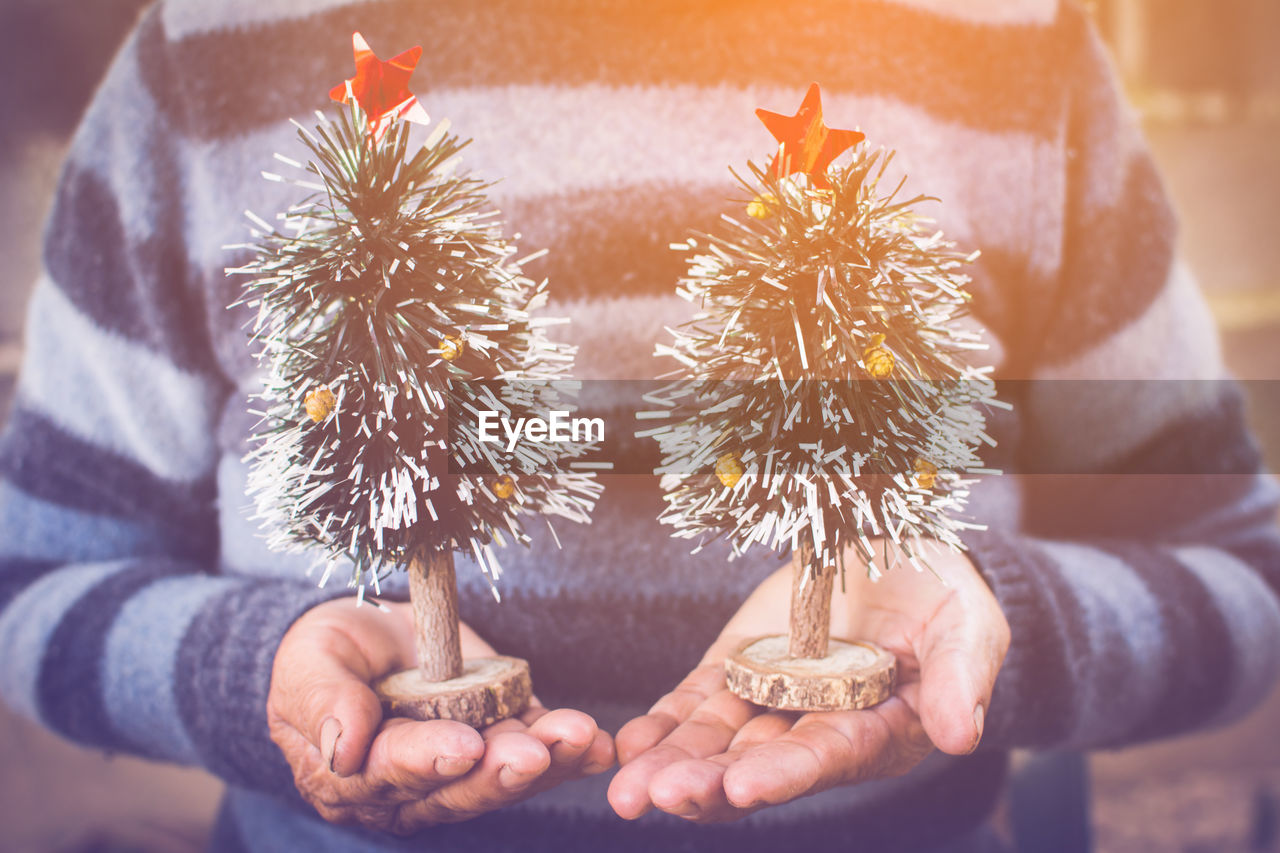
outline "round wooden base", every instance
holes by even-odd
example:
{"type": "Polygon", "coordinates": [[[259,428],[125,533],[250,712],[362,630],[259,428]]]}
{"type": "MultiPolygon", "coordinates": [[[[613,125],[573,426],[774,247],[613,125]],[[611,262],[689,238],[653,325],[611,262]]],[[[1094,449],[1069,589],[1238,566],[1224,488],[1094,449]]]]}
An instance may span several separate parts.
{"type": "Polygon", "coordinates": [[[496,656],[464,660],[462,676],[439,683],[428,681],[417,668],[394,673],[375,682],[373,687],[388,715],[423,720],[450,719],[480,728],[521,713],[527,706],[532,693],[528,662],[514,657],[496,656]]]}
{"type": "Polygon", "coordinates": [[[855,710],[870,707],[887,699],[892,692],[896,675],[896,660],[890,653],[870,643],[831,639],[827,656],[814,659],[789,657],[787,635],[775,635],[748,640],[725,660],[726,678],[729,689],[738,696],[759,705],[780,710],[810,711],[855,710]]]}

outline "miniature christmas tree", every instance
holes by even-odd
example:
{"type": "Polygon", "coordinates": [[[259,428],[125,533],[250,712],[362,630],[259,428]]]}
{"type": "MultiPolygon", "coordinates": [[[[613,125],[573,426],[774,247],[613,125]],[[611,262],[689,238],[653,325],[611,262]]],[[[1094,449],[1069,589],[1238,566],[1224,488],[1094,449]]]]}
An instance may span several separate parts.
{"type": "Polygon", "coordinates": [[[666,424],[644,432],[660,442],[667,505],[661,518],[683,538],[727,537],[736,556],[755,545],[792,550],[795,569],[789,637],[756,638],[725,662],[730,688],[745,698],[774,707],[807,710],[866,707],[888,697],[894,681],[894,658],[869,644],[828,640],[833,579],[852,554],[877,578],[891,552],[924,569],[915,546],[924,537],[960,550],[967,485],[965,474],[983,470],[974,449],[987,439],[980,405],[993,403],[994,385],[985,372],[965,365],[963,351],[985,348],[979,336],[957,324],[969,304],[963,265],[974,257],[961,254],[914,211],[925,197],[898,200],[900,187],[882,194],[881,183],[892,155],[865,146],[861,132],[828,129],[822,122],[819,88],[814,83],[796,116],[756,111],[780,145],[767,171],[750,165],[750,178],[738,178],[751,198],[745,222],[726,217],[723,233],[696,236],[676,248],[689,253],[688,272],[678,291],[701,311],[657,351],[682,362],[681,378],[650,397],[666,414],[666,424]],[[847,163],[828,172],[831,162],[851,148],[847,163]]]}
{"type": "Polygon", "coordinates": [[[509,456],[479,433],[478,412],[514,420],[572,408],[562,398],[574,351],[547,339],[544,327],[554,322],[533,316],[547,299],[546,284],[525,278],[485,196],[486,185],[456,170],[461,141],[441,122],[419,147],[410,143],[411,126],[429,121],[407,86],[421,47],[382,62],[357,33],[354,37],[357,74],[330,94],[347,106],[334,121],[320,115],[314,131],[298,126],[307,164],[276,156],[304,174],[292,183],[310,195],[280,215],[278,228],[250,214],[256,225],[251,261],[229,272],[251,275],[242,301],[258,310],[254,330],[268,375],[250,485],[275,547],[318,551],[328,563],[322,584],[337,567],[349,564],[360,601],[394,569],[406,568],[417,631],[418,668],[389,676],[375,685],[389,712],[424,719],[447,717],[481,726],[522,711],[531,693],[527,663],[514,658],[462,660],[453,552],[470,552],[493,584],[500,571],[492,545],[528,541],[524,520],[540,513],[585,522],[601,490],[591,474],[571,471],[571,459],[588,451],[588,444],[526,443],[509,456]]]}

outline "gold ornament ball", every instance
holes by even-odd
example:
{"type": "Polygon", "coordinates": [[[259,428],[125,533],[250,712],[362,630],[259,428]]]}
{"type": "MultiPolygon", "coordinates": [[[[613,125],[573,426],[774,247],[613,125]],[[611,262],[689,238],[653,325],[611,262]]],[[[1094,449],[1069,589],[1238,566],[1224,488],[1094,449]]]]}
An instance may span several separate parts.
{"type": "Polygon", "coordinates": [[[773,208],[777,201],[776,197],[772,194],[766,193],[756,197],[747,205],[746,212],[751,218],[763,220],[773,216],[773,208]]]}
{"type": "Polygon", "coordinates": [[[744,472],[742,464],[735,453],[726,453],[719,457],[715,466],[715,472],[719,480],[725,487],[732,488],[739,482],[744,472]]]}
{"type": "Polygon", "coordinates": [[[336,407],[336,396],[326,387],[321,387],[308,393],[304,400],[304,405],[307,415],[316,423],[323,421],[336,407]]]}
{"type": "Polygon", "coordinates": [[[913,464],[917,485],[924,489],[931,489],[935,486],[938,470],[936,466],[930,462],[922,458],[917,458],[913,464]]]}
{"type": "Polygon", "coordinates": [[[445,360],[451,362],[461,356],[465,348],[465,344],[461,337],[455,336],[447,336],[441,339],[439,349],[441,357],[445,360]]]}
{"type": "Polygon", "coordinates": [[[515,482],[511,476],[507,475],[503,475],[494,482],[492,486],[492,490],[497,497],[504,500],[511,498],[515,493],[516,487],[515,482]]]}
{"type": "Polygon", "coordinates": [[[895,358],[889,350],[883,347],[885,336],[881,334],[877,334],[872,337],[870,345],[863,351],[863,362],[866,370],[871,377],[877,379],[885,379],[892,375],[895,365],[895,358]]]}

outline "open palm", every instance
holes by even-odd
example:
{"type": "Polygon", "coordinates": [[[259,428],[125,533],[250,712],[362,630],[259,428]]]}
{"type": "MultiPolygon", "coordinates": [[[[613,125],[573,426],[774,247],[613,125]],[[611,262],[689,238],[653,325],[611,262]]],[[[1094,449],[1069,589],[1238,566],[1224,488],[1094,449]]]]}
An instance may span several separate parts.
{"type": "MultiPolygon", "coordinates": [[[[534,698],[526,712],[478,731],[453,719],[423,721],[385,717],[371,685],[378,677],[413,664],[415,657],[413,623],[407,603],[389,604],[387,614],[343,599],[322,604],[305,613],[287,632],[276,654],[267,708],[271,736],[291,766],[298,791],[327,821],[351,823],[404,835],[441,823],[459,822],[519,801],[568,780],[605,771],[614,763],[613,741],[587,714],[571,709],[547,710],[534,698]]],[[[464,624],[460,626],[465,657],[494,655],[493,649],[464,624]]]]}
{"type": "Polygon", "coordinates": [[[766,579],[735,614],[697,668],[643,716],[629,722],[617,733],[616,746],[622,768],[611,783],[608,797],[617,814],[633,820],[654,808],[694,821],[723,821],[832,787],[907,772],[936,747],[952,754],[968,753],[977,746],[994,682],[1009,644],[1009,627],[997,602],[970,562],[964,556],[938,548],[928,550],[929,564],[942,579],[901,565],[874,583],[850,565],[845,591],[837,589],[832,603],[832,636],[874,641],[898,658],[898,683],[893,696],[879,706],[859,711],[798,713],[765,710],[736,696],[725,687],[723,658],[747,637],[787,632],[792,569],[785,568],[766,579]]]}

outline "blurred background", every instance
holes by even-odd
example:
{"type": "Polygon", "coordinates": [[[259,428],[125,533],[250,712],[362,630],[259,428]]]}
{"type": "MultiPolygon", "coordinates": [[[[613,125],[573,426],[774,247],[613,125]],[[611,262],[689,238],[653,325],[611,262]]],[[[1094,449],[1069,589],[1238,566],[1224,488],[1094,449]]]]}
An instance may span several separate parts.
{"type": "MultiPolygon", "coordinates": [[[[1280,147],[1280,0],[1101,0],[1088,4],[1109,45],[1180,213],[1184,253],[1200,277],[1222,332],[1229,366],[1246,382],[1254,425],[1273,470],[1280,470],[1280,397],[1270,380],[1280,379],[1280,147]]],[[[1280,851],[1280,695],[1278,691],[1263,708],[1229,729],[1145,747],[1090,756],[1085,763],[1072,756],[1019,756],[1013,807],[1005,819],[1030,832],[1054,826],[1063,812],[1081,817],[1081,831],[1054,831],[1036,841],[1035,850],[1073,850],[1089,840],[1097,851],[1280,851]]],[[[37,270],[41,229],[66,142],[100,75],[145,2],[141,0],[0,0],[0,72],[8,102],[0,125],[0,420],[7,411],[20,358],[23,307],[37,270]]],[[[183,851],[200,849],[214,812],[220,784],[203,773],[88,752],[66,744],[0,707],[0,851],[183,851]]]]}

